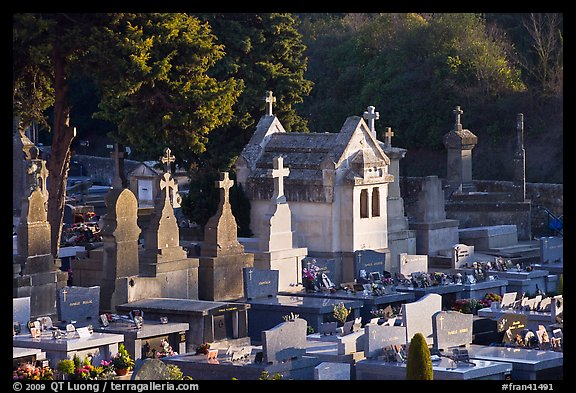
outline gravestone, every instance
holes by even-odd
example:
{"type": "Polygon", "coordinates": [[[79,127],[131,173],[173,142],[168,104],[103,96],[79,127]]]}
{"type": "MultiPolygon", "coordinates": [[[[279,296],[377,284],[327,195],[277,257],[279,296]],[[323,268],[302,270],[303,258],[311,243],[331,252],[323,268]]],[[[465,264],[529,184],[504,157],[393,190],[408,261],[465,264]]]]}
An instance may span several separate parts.
{"type": "Polygon", "coordinates": [[[407,276],[414,272],[428,272],[428,255],[410,255],[405,253],[401,253],[399,257],[400,257],[400,274],[407,276]]]}
{"type": "MultiPolygon", "coordinates": [[[[116,305],[125,303],[129,300],[128,289],[123,284],[124,278],[139,275],[139,246],[138,241],[141,231],[137,223],[138,216],[136,199],[133,193],[128,189],[112,188],[105,197],[107,211],[102,220],[101,236],[103,241],[101,295],[101,301],[102,310],[114,312],[116,305]]],[[[86,263],[75,263],[76,267],[84,266],[86,263]]]]}
{"type": "Polygon", "coordinates": [[[91,324],[96,324],[99,318],[100,286],[86,287],[69,286],[58,290],[57,302],[58,318],[61,323],[72,323],[72,321],[76,321],[75,325],[80,326],[91,324]]]}
{"type": "Polygon", "coordinates": [[[198,271],[199,285],[198,293],[200,299],[213,301],[234,300],[242,298],[244,288],[242,271],[243,267],[254,267],[254,254],[245,253],[244,248],[237,240],[237,224],[232,212],[229,200],[229,190],[235,182],[229,179],[228,172],[220,172],[220,180],[215,182],[215,186],[220,189],[220,203],[216,214],[210,218],[205,226],[205,234],[201,249],[201,254],[198,271]]]}
{"type": "Polygon", "coordinates": [[[377,272],[383,275],[384,271],[386,253],[383,253],[372,250],[360,250],[354,252],[355,279],[361,277],[361,271],[366,272],[366,277],[369,277],[370,273],[377,272]]]}
{"type": "Polygon", "coordinates": [[[473,326],[473,314],[466,314],[456,311],[441,311],[436,313],[432,317],[433,321],[432,328],[433,326],[434,348],[441,350],[445,350],[454,347],[472,344],[473,326]]]}
{"type": "Polygon", "coordinates": [[[306,343],[307,323],[304,319],[296,318],[296,319],[282,323],[271,329],[262,331],[262,337],[263,363],[276,363],[291,360],[305,355],[306,351],[306,343]]]}
{"type": "Polygon", "coordinates": [[[545,264],[550,263],[563,262],[563,238],[551,236],[552,237],[542,237],[538,239],[539,248],[540,252],[540,262],[545,264]]]}
{"type": "Polygon", "coordinates": [[[314,368],[314,380],[351,380],[351,369],[352,365],[347,363],[327,362],[323,362],[314,368]]]}
{"type": "Polygon", "coordinates": [[[503,341],[502,340],[502,334],[498,332],[497,327],[497,321],[493,319],[487,318],[473,318],[473,325],[472,329],[473,339],[472,343],[479,345],[489,345],[503,341]]]}
{"type": "Polygon", "coordinates": [[[178,192],[178,185],[170,171],[170,164],[174,159],[169,148],[165,148],[161,161],[166,165],[159,183],[160,191],[155,202],[154,212],[145,231],[144,249],[139,258],[140,277],[154,277],[161,286],[159,297],[167,297],[191,299],[198,299],[198,259],[187,257],[187,253],[180,245],[180,241],[178,221],[173,209],[180,207],[181,198],[178,192]]]}
{"type": "Polygon", "coordinates": [[[502,297],[502,299],[500,303],[500,307],[503,308],[507,308],[512,307],[512,306],[516,300],[517,294],[517,292],[506,292],[502,297]]]}
{"type": "Polygon", "coordinates": [[[503,332],[503,342],[512,342],[517,333],[518,334],[523,330],[527,328],[528,324],[528,318],[526,314],[506,313],[497,319],[497,330],[499,333],[503,332]]]}
{"type": "Polygon", "coordinates": [[[20,298],[13,298],[13,321],[19,323],[22,330],[31,319],[31,312],[30,297],[22,297],[20,298]]]}
{"type": "Polygon", "coordinates": [[[276,270],[265,270],[253,268],[245,268],[243,270],[243,277],[244,293],[247,300],[276,296],[278,293],[278,288],[279,272],[276,270]]]}
{"type": "Polygon", "coordinates": [[[453,252],[452,253],[452,262],[451,267],[454,269],[458,269],[462,267],[466,264],[470,264],[473,260],[474,250],[474,246],[469,246],[465,244],[457,244],[452,247],[453,252]]]}
{"type": "Polygon", "coordinates": [[[365,337],[364,341],[365,345],[364,352],[366,358],[376,358],[384,354],[384,348],[393,345],[406,345],[406,327],[402,326],[388,326],[369,323],[364,327],[365,331],[365,337]]]}
{"type": "Polygon", "coordinates": [[[283,156],[278,156],[273,158],[273,168],[267,172],[267,176],[272,178],[274,183],[274,191],[268,211],[264,216],[263,230],[259,240],[259,250],[254,250],[254,266],[260,269],[278,270],[279,274],[279,291],[289,291],[302,282],[302,278],[300,266],[302,261],[307,255],[307,248],[296,247],[293,239],[292,222],[292,214],[284,192],[284,177],[289,176],[290,170],[283,166],[283,156]]]}
{"type": "Polygon", "coordinates": [[[406,342],[409,342],[416,333],[421,333],[429,344],[433,344],[433,339],[432,335],[433,331],[432,324],[432,316],[437,312],[442,310],[442,296],[438,294],[432,293],[424,296],[416,301],[402,305],[402,312],[403,324],[406,328],[406,342]]]}
{"type": "Polygon", "coordinates": [[[56,317],[56,291],[66,285],[68,278],[68,273],[60,270],[61,263],[60,259],[53,258],[51,248],[51,228],[47,218],[47,210],[48,192],[46,186],[48,174],[45,161],[37,158],[39,150],[33,146],[30,150],[31,159],[25,161],[27,173],[31,190],[21,201],[21,216],[16,230],[17,236],[17,253],[13,259],[13,297],[30,297],[31,313],[31,318],[46,316],[56,317]]]}
{"type": "Polygon", "coordinates": [[[160,359],[147,358],[145,359],[139,359],[135,361],[133,372],[130,380],[170,380],[170,372],[167,365],[160,359]]]}
{"type": "Polygon", "coordinates": [[[409,223],[409,229],[416,231],[416,254],[425,254],[433,257],[437,255],[440,251],[448,249],[458,242],[458,229],[459,221],[446,218],[444,190],[443,192],[442,181],[436,176],[427,176],[421,184],[421,189],[417,197],[416,212],[414,212],[415,219],[409,223]]]}

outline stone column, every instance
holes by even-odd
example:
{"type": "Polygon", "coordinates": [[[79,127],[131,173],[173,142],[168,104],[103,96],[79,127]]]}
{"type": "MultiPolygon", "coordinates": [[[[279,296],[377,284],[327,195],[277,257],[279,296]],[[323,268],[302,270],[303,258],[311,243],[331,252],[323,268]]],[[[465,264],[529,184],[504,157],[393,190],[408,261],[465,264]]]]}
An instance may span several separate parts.
{"type": "Polygon", "coordinates": [[[523,131],[524,127],[523,120],[523,114],[520,112],[517,116],[517,141],[516,150],[514,156],[514,168],[513,191],[513,197],[515,201],[522,202],[526,200],[526,181],[525,158],[525,152],[523,140],[523,131]]]}
{"type": "Polygon", "coordinates": [[[444,135],[443,142],[447,150],[447,174],[446,178],[448,187],[448,196],[455,192],[461,192],[466,193],[476,191],[472,181],[472,150],[477,143],[477,137],[467,129],[463,129],[460,120],[460,116],[463,112],[458,105],[454,111],[456,118],[454,129],[448,133],[444,135]]]}

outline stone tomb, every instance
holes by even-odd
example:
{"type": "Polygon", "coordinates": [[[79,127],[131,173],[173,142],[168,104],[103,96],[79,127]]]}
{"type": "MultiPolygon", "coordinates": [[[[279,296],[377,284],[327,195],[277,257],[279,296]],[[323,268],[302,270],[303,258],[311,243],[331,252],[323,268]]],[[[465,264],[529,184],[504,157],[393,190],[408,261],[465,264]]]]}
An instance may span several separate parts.
{"type": "Polygon", "coordinates": [[[494,249],[518,244],[518,237],[516,225],[494,225],[492,226],[486,226],[462,228],[458,230],[460,242],[470,246],[474,246],[477,251],[487,251],[494,249]]]}
{"type": "Polygon", "coordinates": [[[205,355],[197,355],[190,353],[162,359],[167,363],[177,365],[185,375],[189,375],[195,380],[229,380],[233,378],[241,380],[258,380],[264,371],[271,376],[277,373],[282,374],[282,379],[301,380],[314,380],[314,368],[322,362],[318,358],[306,355],[306,340],[307,322],[299,317],[279,324],[271,329],[262,331],[260,340],[262,343],[262,347],[251,347],[250,353],[238,360],[233,360],[228,351],[219,350],[216,358],[210,359],[205,355]]]}
{"type": "Polygon", "coordinates": [[[89,353],[93,355],[93,364],[100,364],[100,360],[110,360],[112,356],[118,352],[118,344],[123,342],[124,336],[120,334],[98,333],[86,333],[81,336],[78,330],[63,336],[61,339],[54,339],[51,333],[43,333],[40,338],[32,338],[30,334],[24,335],[18,335],[13,337],[13,347],[31,348],[39,350],[46,353],[46,357],[49,361],[50,367],[55,368],[58,362],[63,359],[71,359],[76,355],[84,359],[89,353]]]}
{"type": "Polygon", "coordinates": [[[319,331],[321,323],[335,321],[333,314],[335,305],[343,303],[345,307],[351,310],[349,319],[359,318],[362,302],[358,300],[347,300],[327,297],[297,296],[293,294],[284,295],[278,294],[277,281],[273,278],[277,275],[272,271],[268,271],[251,268],[244,268],[244,280],[248,279],[248,283],[245,287],[247,291],[245,302],[249,305],[248,314],[250,322],[248,326],[250,338],[255,341],[261,340],[260,332],[270,329],[282,322],[287,315],[296,314],[306,321],[315,331],[319,331]],[[263,279],[258,281],[257,276],[263,279]]]}
{"type": "Polygon", "coordinates": [[[25,332],[27,324],[31,320],[30,303],[30,297],[23,297],[21,298],[13,298],[13,322],[17,322],[20,326],[21,332],[25,332]]]}
{"type": "Polygon", "coordinates": [[[171,322],[163,323],[159,320],[154,320],[146,318],[141,328],[136,328],[133,321],[124,319],[114,320],[106,326],[99,324],[94,326],[94,331],[98,332],[120,334],[124,335],[124,346],[134,360],[154,357],[155,352],[163,352],[160,341],[163,339],[167,341],[174,351],[178,353],[183,353],[187,351],[186,338],[186,333],[189,328],[189,324],[182,322],[171,322]]]}
{"type": "Polygon", "coordinates": [[[62,325],[72,323],[76,326],[85,326],[89,324],[96,325],[98,322],[100,298],[100,286],[95,286],[86,288],[84,287],[71,286],[60,289],[57,294],[57,302],[58,318],[62,325]]]}
{"type": "Polygon", "coordinates": [[[503,347],[478,345],[472,344],[468,349],[471,360],[475,363],[482,361],[499,362],[512,365],[511,376],[512,380],[563,380],[563,353],[545,350],[541,350],[522,348],[503,347]]]}
{"type": "Polygon", "coordinates": [[[240,345],[249,344],[251,340],[247,337],[248,329],[248,310],[251,305],[244,303],[218,302],[203,301],[188,299],[160,298],[148,298],[117,306],[118,311],[126,314],[135,309],[143,311],[145,319],[154,319],[158,320],[162,317],[167,317],[169,322],[181,322],[188,323],[189,327],[186,338],[187,346],[186,352],[194,352],[198,345],[206,343],[213,343],[213,346],[222,346],[231,344],[240,345]]]}

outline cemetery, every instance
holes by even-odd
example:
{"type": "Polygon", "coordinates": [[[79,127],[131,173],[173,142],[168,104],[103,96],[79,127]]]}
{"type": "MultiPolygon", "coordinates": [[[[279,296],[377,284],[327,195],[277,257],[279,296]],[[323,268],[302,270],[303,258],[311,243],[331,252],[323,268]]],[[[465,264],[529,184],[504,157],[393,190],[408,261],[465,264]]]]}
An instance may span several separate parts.
{"type": "MultiPolygon", "coordinates": [[[[219,193],[217,212],[207,221],[194,254],[185,249],[176,212],[183,202],[171,165],[175,160],[168,146],[159,161],[163,169],[155,172],[143,163],[130,172],[135,180],[128,185],[123,155],[117,143],[111,157],[115,169],[102,216],[95,222],[91,206],[65,208],[65,243],[59,258],[52,257],[46,205],[48,171],[36,148],[19,133],[22,157],[18,167],[26,173],[13,245],[13,366],[15,375],[24,375],[28,367],[54,371],[56,379],[72,375],[83,364],[89,375],[123,380],[170,379],[175,373],[196,380],[253,380],[264,379],[309,380],[406,380],[416,337],[421,337],[435,380],[563,380],[563,238],[558,236],[531,239],[529,207],[522,177],[515,179],[515,194],[477,193],[472,180],[471,155],[478,138],[461,124],[462,109],[456,106],[454,127],[444,138],[448,158],[446,179],[430,175],[421,181],[409,212],[400,188],[400,162],[407,150],[392,146],[392,129],[387,127],[384,142],[378,140],[374,124],[380,114],[370,105],[362,116],[349,116],[338,133],[287,133],[273,110],[275,98],[270,90],[264,98],[266,111],[235,163],[235,180],[224,170],[214,184],[219,193]],[[238,224],[231,207],[230,190],[241,185],[249,199],[252,237],[238,237],[238,224]],[[91,235],[80,240],[80,219],[91,235]],[[491,214],[502,205],[507,213],[491,214]]],[[[522,141],[522,116],[518,116],[518,141],[522,141]]]]}

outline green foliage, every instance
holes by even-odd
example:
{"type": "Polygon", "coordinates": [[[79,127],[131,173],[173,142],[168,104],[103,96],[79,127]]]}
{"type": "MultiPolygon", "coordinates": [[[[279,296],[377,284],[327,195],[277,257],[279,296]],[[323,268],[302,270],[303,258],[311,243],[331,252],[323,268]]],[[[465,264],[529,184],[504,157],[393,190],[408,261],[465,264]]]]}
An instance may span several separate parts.
{"type": "MultiPolygon", "coordinates": [[[[302,113],[310,113],[310,122],[316,126],[316,132],[338,132],[346,117],[354,114],[361,115],[368,105],[374,105],[380,113],[380,119],[393,122],[385,124],[381,121],[376,123],[377,132],[390,125],[395,131],[395,145],[413,148],[424,147],[442,149],[442,136],[451,129],[451,111],[455,105],[480,107],[504,95],[514,94],[525,90],[519,70],[509,59],[504,40],[491,33],[480,14],[417,14],[407,13],[358,15],[327,19],[323,25],[317,22],[302,24],[310,61],[307,76],[315,82],[315,91],[302,107],[302,113]]],[[[467,124],[474,124],[475,118],[467,116],[467,124]]]]}
{"type": "Polygon", "coordinates": [[[408,350],[408,357],[406,367],[406,380],[433,380],[433,373],[430,350],[423,335],[420,333],[416,333],[411,339],[408,350]]]}
{"type": "Polygon", "coordinates": [[[171,364],[167,364],[167,366],[169,373],[169,379],[172,380],[183,380],[184,378],[183,372],[181,370],[177,365],[171,364]]]}
{"type": "Polygon", "coordinates": [[[135,365],[134,361],[128,352],[125,348],[123,343],[120,343],[118,347],[118,351],[112,359],[112,363],[115,369],[130,369],[135,365]]]}
{"type": "Polygon", "coordinates": [[[64,375],[68,375],[73,374],[76,368],[75,363],[73,360],[69,359],[61,359],[57,364],[57,369],[60,373],[64,375]]]}
{"type": "Polygon", "coordinates": [[[260,376],[259,379],[260,380],[281,380],[282,378],[282,374],[278,373],[274,373],[272,376],[268,371],[263,371],[260,376]]]}
{"type": "Polygon", "coordinates": [[[341,302],[333,306],[333,315],[335,319],[343,324],[345,323],[348,317],[348,316],[351,312],[351,308],[347,309],[342,302],[341,302]]]}

